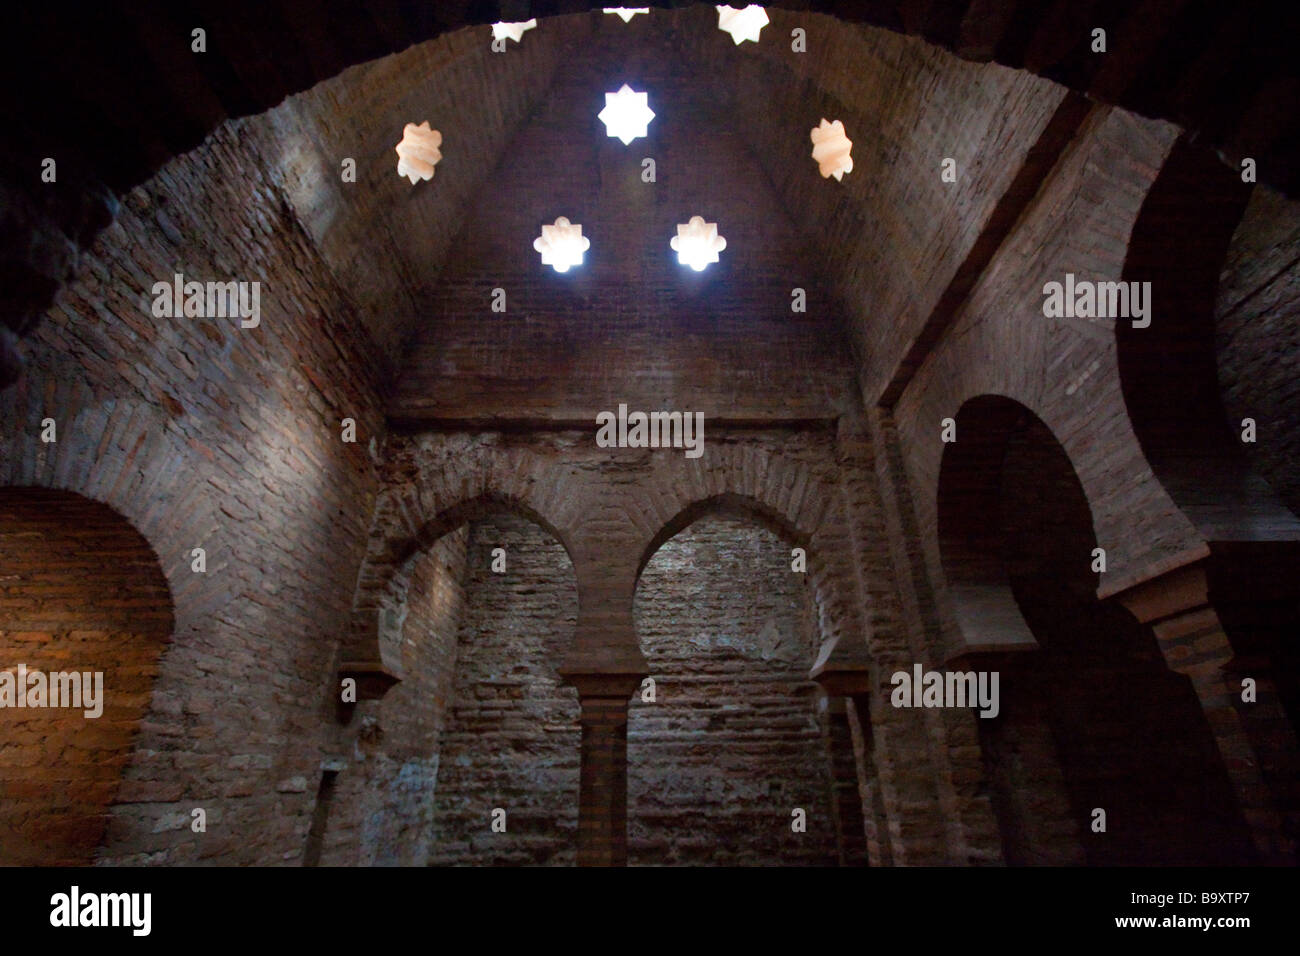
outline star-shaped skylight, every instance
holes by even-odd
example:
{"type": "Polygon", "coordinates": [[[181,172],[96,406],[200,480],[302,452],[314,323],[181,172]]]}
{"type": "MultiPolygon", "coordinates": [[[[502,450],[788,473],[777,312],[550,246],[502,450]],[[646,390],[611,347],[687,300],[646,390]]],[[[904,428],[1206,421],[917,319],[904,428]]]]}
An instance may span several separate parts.
{"type": "Polygon", "coordinates": [[[499,22],[492,24],[492,34],[494,40],[512,39],[517,43],[521,42],[524,32],[537,27],[537,19],[533,18],[527,21],[519,22],[499,22]]]}
{"type": "Polygon", "coordinates": [[[726,5],[718,5],[719,29],[731,34],[736,46],[746,40],[758,42],[761,28],[770,22],[765,9],[759,5],[749,5],[740,10],[726,5]]]}
{"type": "Polygon", "coordinates": [[[843,124],[840,120],[829,122],[823,117],[818,127],[811,130],[811,139],[813,143],[812,158],[818,162],[823,179],[833,175],[840,182],[844,174],[852,171],[853,165],[850,153],[852,142],[847,138],[843,124]]]}
{"type": "Polygon", "coordinates": [[[696,271],[703,271],[709,263],[719,262],[719,253],[726,248],[726,239],[719,235],[716,223],[707,223],[702,216],[693,216],[687,224],[677,224],[677,235],[670,240],[670,247],[677,252],[679,261],[683,265],[687,265],[696,271]]]}
{"type": "Polygon", "coordinates": [[[604,13],[617,15],[626,23],[630,22],[633,17],[638,14],[649,14],[649,8],[637,8],[615,7],[613,8],[602,8],[604,13]]]}
{"type": "Polygon", "coordinates": [[[617,93],[605,93],[606,105],[597,117],[606,125],[608,136],[618,138],[626,145],[639,137],[648,135],[648,125],[655,115],[648,107],[648,93],[635,91],[625,83],[617,93]]]}
{"type": "Polygon", "coordinates": [[[534,241],[534,249],[540,253],[544,265],[551,265],[558,273],[566,272],[570,267],[582,264],[584,252],[590,248],[590,240],[581,234],[581,225],[572,223],[565,217],[561,216],[551,225],[542,225],[541,236],[534,241]]]}
{"type": "Polygon", "coordinates": [[[428,120],[418,125],[411,123],[405,124],[403,139],[395,149],[399,156],[398,171],[399,175],[406,176],[413,185],[420,180],[430,180],[434,174],[434,166],[443,158],[439,148],[442,141],[441,132],[431,129],[428,120]]]}

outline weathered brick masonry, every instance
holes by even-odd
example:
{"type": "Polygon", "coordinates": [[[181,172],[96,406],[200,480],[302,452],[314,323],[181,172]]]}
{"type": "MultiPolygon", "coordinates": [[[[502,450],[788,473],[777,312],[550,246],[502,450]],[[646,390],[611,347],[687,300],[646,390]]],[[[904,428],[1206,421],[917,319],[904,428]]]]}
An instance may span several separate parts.
{"type": "Polygon", "coordinates": [[[174,602],[175,624],[100,852],[100,859],[127,862],[225,861],[279,863],[300,855],[333,716],[334,650],[351,598],[374,487],[366,443],[380,429],[368,340],[351,318],[356,313],[302,232],[253,136],[227,128],[126,198],[124,214],[101,238],[81,274],[40,328],[25,381],[0,396],[7,427],[0,456],[6,484],[64,488],[105,503],[127,518],[155,549],[174,602]],[[151,315],[151,285],[178,272],[201,279],[261,281],[261,325],[241,330],[237,319],[159,320],[151,315]],[[355,445],[339,441],[341,418],[354,417],[361,440],[355,445]],[[188,825],[194,807],[207,811],[208,832],[198,835],[188,825]],[[205,573],[191,571],[191,551],[200,546],[207,554],[205,573]],[[38,438],[45,417],[57,423],[57,443],[38,438]]]}
{"type": "Polygon", "coordinates": [[[560,543],[526,519],[501,515],[475,523],[470,534],[466,580],[467,600],[459,629],[454,686],[446,700],[429,860],[432,864],[571,864],[575,862],[578,797],[578,706],[576,692],[562,682],[556,670],[572,638],[577,615],[577,589],[573,568],[560,543]],[[492,831],[492,813],[504,809],[505,832],[492,831]],[[504,572],[492,570],[496,548],[504,549],[504,572]]]}
{"type": "Polygon", "coordinates": [[[807,663],[818,644],[806,576],[792,570],[791,547],[773,532],[738,517],[705,517],[662,545],[641,576],[635,606],[637,630],[656,689],[653,703],[635,697],[629,719],[629,860],[635,864],[824,865],[837,863],[836,827],[826,755],[824,702],[817,686],[808,680],[807,663]],[[806,812],[807,832],[792,831],[792,810],[806,812]]]}
{"type": "MultiPolygon", "coordinates": [[[[755,864],[1294,863],[1300,824],[1296,739],[1296,455],[1296,203],[1255,188],[1170,122],[1144,118],[1019,70],[961,60],[917,37],[776,8],[763,43],[733,46],[701,4],[625,23],[595,14],[551,18],[499,55],[473,27],[352,67],[261,114],[226,123],[122,197],[119,215],[80,258],[66,248],[53,266],[75,272],[39,322],[23,323],[25,375],[0,398],[0,665],[105,671],[105,716],[4,712],[2,862],[298,864],[755,864]],[[1122,318],[1047,319],[1041,290],[1064,277],[1153,281],[1153,325],[1135,330],[1122,318]],[[594,416],[618,407],[704,413],[704,451],[597,447],[594,416]],[[891,706],[892,674],[924,669],[1000,671],[1001,712],[891,706]],[[260,282],[261,318],[154,317],[151,285],[185,279],[260,282]],[[608,138],[594,115],[622,81],[649,90],[655,122],[631,148],[608,138]],[[538,263],[531,240],[559,214],[581,223],[593,246],[583,267],[561,277],[538,263]],[[676,225],[699,213],[729,240],[721,262],[698,275],[677,265],[667,245],[676,225]],[[393,170],[403,124],[429,119],[444,135],[434,180],[413,186],[393,170]],[[854,141],[854,171],[840,183],[818,177],[807,133],[822,117],[843,119],[854,141]],[[1240,419],[1258,420],[1258,442],[1239,448],[1240,419]],[[807,810],[807,833],[790,830],[793,808],[807,810]],[[790,49],[799,26],[811,53],[790,49]]],[[[971,21],[961,48],[998,45],[989,23],[971,21]]]]}
{"type": "Polygon", "coordinates": [[[1219,376],[1230,423],[1238,426],[1246,417],[1255,418],[1259,432],[1256,443],[1243,448],[1256,467],[1293,513],[1300,513],[1300,470],[1293,464],[1300,459],[1300,346],[1300,328],[1294,320],[1300,275],[1300,208],[1268,188],[1255,189],[1230,245],[1216,311],[1216,332],[1219,376]]]}
{"type": "Polygon", "coordinates": [[[434,801],[445,750],[449,700],[457,699],[456,682],[467,663],[458,653],[458,634],[466,615],[467,527],[447,533],[414,561],[402,636],[401,656],[408,679],[392,689],[376,706],[361,705],[348,719],[357,731],[350,748],[340,743],[337,765],[341,768],[324,830],[321,864],[424,865],[434,828],[434,801]]]}
{"type": "Polygon", "coordinates": [[[172,639],[172,601],[155,555],[145,540],[108,507],[74,494],[37,488],[0,490],[0,653],[15,679],[19,665],[44,674],[49,682],[42,709],[0,709],[3,742],[0,749],[0,828],[6,835],[1,860],[7,864],[87,864],[103,838],[107,809],[113,802],[157,798],[159,786],[120,781],[150,699],[150,691],[164,647],[172,639]],[[78,692],[73,699],[84,706],[65,706],[61,674],[74,673],[80,690],[95,693],[95,683],[83,680],[82,672],[99,673],[103,692],[94,704],[78,692]]]}

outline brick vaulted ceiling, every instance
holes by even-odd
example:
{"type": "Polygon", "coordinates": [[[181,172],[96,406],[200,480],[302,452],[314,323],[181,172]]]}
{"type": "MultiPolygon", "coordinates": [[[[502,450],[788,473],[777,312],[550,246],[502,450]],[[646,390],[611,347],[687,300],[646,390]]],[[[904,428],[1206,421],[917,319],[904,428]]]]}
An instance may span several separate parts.
{"type": "MultiPolygon", "coordinates": [[[[501,419],[508,408],[528,418],[568,419],[578,413],[533,371],[539,363],[592,386],[588,398],[604,401],[614,374],[598,339],[575,358],[572,319],[599,307],[627,335],[640,379],[629,394],[657,405],[669,397],[689,404],[691,375],[735,378],[737,407],[721,411],[740,420],[785,395],[782,418],[830,417],[850,376],[849,354],[869,394],[889,399],[898,389],[1088,110],[1083,92],[1186,124],[1230,159],[1249,153],[1260,160],[1261,178],[1293,191],[1300,166],[1295,111],[1280,107],[1296,89],[1295,69],[1268,19],[1241,6],[1149,0],[813,3],[773,7],[763,43],[733,47],[709,5],[691,4],[624,23],[578,4],[216,3],[192,1],[69,10],[58,4],[32,11],[4,68],[11,129],[3,160],[11,217],[43,155],[66,157],[66,172],[121,194],[231,117],[248,116],[240,132],[267,160],[292,211],[355,304],[393,388],[389,413],[396,419],[501,419]],[[743,280],[754,288],[749,318],[790,361],[782,382],[750,379],[726,343],[731,316],[710,313],[706,283],[743,280]],[[582,277],[559,289],[538,271],[530,243],[540,222],[564,214],[588,223],[600,251],[582,277]],[[697,212],[718,220],[734,241],[724,266],[696,282],[666,282],[671,225],[697,212]],[[649,90],[658,116],[649,138],[627,147],[607,139],[595,116],[603,92],[626,80],[649,90]],[[396,175],[393,149],[404,123],[424,119],[443,131],[444,157],[432,182],[413,187],[396,175]],[[808,131],[823,115],[844,120],[854,143],[855,170],[843,183],[821,180],[809,155],[808,131]],[[546,16],[503,55],[489,51],[487,22],[546,16]],[[497,285],[508,288],[510,310],[489,338],[476,315],[497,285]],[[793,285],[820,299],[819,319],[792,320],[788,299],[793,285]],[[1087,50],[1092,26],[1108,28],[1112,53],[1102,62],[1087,50]],[[642,156],[660,161],[657,184],[638,189],[642,156]],[[958,160],[959,183],[941,184],[937,166],[944,156],[958,160]],[[190,53],[188,32],[197,25],[208,30],[208,53],[190,53]],[[807,29],[809,54],[793,53],[788,37],[795,26],[807,29]],[[340,181],[341,158],[357,159],[357,183],[340,181]]],[[[113,205],[38,195],[36,202],[74,244],[87,244],[113,205]]],[[[45,259],[5,249],[4,281],[22,286],[45,259]]],[[[5,324],[22,331],[28,294],[16,294],[5,324]]]]}

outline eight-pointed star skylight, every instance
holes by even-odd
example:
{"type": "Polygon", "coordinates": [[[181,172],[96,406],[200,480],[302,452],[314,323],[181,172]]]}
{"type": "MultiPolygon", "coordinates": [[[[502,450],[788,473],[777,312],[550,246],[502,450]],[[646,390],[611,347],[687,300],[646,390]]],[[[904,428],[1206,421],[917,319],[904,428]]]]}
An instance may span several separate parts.
{"type": "Polygon", "coordinates": [[[419,181],[432,179],[434,172],[434,168],[442,157],[440,150],[442,139],[440,131],[431,129],[428,120],[418,125],[409,122],[404,128],[403,138],[394,150],[399,154],[398,174],[407,177],[413,185],[419,181]]]}
{"type": "MultiPolygon", "coordinates": [[[[656,117],[648,104],[648,94],[624,83],[616,93],[606,93],[606,106],[597,116],[605,124],[608,136],[620,139],[626,145],[648,134],[648,124],[656,117]]],[[[396,149],[399,155],[398,172],[414,183],[432,178],[435,166],[441,159],[441,134],[426,121],[418,125],[409,122],[396,149]]],[[[561,216],[552,224],[544,224],[533,246],[541,255],[543,263],[562,273],[583,263],[584,253],[592,246],[589,238],[582,236],[582,227],[561,216]]],[[[719,259],[719,253],[727,248],[726,239],[718,234],[718,226],[694,215],[687,223],[679,224],[670,244],[680,263],[700,272],[719,259]]],[[[840,120],[830,122],[824,118],[811,132],[812,154],[824,179],[833,175],[837,181],[854,168],[850,154],[852,145],[840,120]]],[[[737,45],[747,40],[758,42],[761,29],[770,22],[764,7],[752,4],[741,9],[718,5],[719,29],[729,33],[737,45]]],[[[492,25],[493,40],[513,39],[518,44],[525,32],[538,26],[536,18],[521,22],[499,22],[492,25]]],[[[649,13],[649,8],[602,8],[628,22],[638,13],[649,13]]]]}
{"type": "Polygon", "coordinates": [[[567,272],[570,267],[582,264],[584,252],[591,247],[590,239],[582,236],[582,228],[580,224],[571,223],[566,217],[561,216],[556,219],[554,224],[541,226],[541,236],[534,241],[534,249],[540,253],[544,265],[550,265],[559,273],[567,272]]]}
{"type": "Polygon", "coordinates": [[[618,138],[626,145],[630,144],[634,139],[648,135],[648,125],[655,115],[648,107],[648,93],[635,91],[626,83],[617,92],[605,94],[606,102],[605,108],[598,114],[598,118],[605,124],[608,136],[618,138]]]}
{"type": "Polygon", "coordinates": [[[812,158],[819,163],[819,170],[823,178],[833,176],[840,182],[844,174],[852,171],[853,165],[850,154],[852,143],[847,137],[842,121],[829,122],[823,117],[818,127],[812,129],[810,134],[813,145],[812,158]]]}
{"type": "Polygon", "coordinates": [[[696,271],[703,271],[709,263],[719,262],[719,253],[725,249],[727,244],[725,238],[718,234],[717,224],[707,222],[699,215],[691,217],[689,223],[677,225],[677,235],[670,240],[670,247],[677,252],[679,262],[690,267],[696,271]]]}

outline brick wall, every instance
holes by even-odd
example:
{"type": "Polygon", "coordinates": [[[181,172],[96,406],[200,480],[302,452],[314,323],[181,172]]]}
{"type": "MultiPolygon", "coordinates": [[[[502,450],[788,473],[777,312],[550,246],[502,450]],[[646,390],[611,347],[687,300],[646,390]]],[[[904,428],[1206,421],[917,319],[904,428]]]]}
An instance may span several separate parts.
{"type": "Polygon", "coordinates": [[[684,26],[675,36],[685,62],[702,66],[698,81],[721,106],[765,172],[802,238],[818,250],[817,264],[856,355],[859,375],[873,401],[934,307],[1065,92],[1061,86],[993,63],[973,64],[951,57],[921,40],[800,11],[769,10],[772,22],[760,44],[716,44],[716,13],[704,5],[681,12],[684,26]],[[822,118],[842,120],[853,147],[854,169],[839,182],[821,177],[811,155],[809,132],[822,118]],[[794,52],[790,38],[795,26],[806,30],[807,53],[794,52]],[[944,158],[956,160],[957,182],[946,183],[939,176],[944,158]]]}
{"type": "MultiPolygon", "coordinates": [[[[121,795],[121,776],[147,708],[163,650],[172,633],[171,599],[157,559],[147,543],[122,517],[105,506],[65,491],[0,488],[0,668],[18,678],[18,666],[25,663],[27,675],[42,671],[54,691],[52,673],[71,673],[85,690],[84,672],[101,674],[101,714],[87,718],[91,703],[77,695],[84,707],[53,709],[54,697],[45,696],[43,709],[17,709],[12,697],[0,711],[0,859],[6,865],[83,865],[90,862],[104,834],[108,808],[121,795]]],[[[30,701],[24,685],[16,691],[30,701]]]]}
{"type": "Polygon", "coordinates": [[[527,519],[504,515],[473,524],[469,535],[464,611],[459,630],[455,675],[441,736],[429,863],[436,865],[543,864],[572,865],[576,858],[579,740],[577,691],[561,682],[555,671],[572,640],[577,613],[577,590],[572,565],[560,544],[527,519]],[[493,548],[506,551],[506,572],[492,572],[493,548]],[[505,809],[505,832],[492,832],[493,810],[505,809]]]}
{"type": "Polygon", "coordinates": [[[1255,469],[1262,474],[1292,512],[1300,515],[1300,471],[1293,464],[1300,459],[1300,324],[1295,320],[1300,304],[1300,202],[1289,201],[1266,187],[1256,187],[1230,246],[1219,291],[1215,320],[1219,381],[1230,427],[1239,438],[1242,418],[1251,417],[1257,422],[1257,443],[1241,445],[1255,469]]]}
{"type": "Polygon", "coordinates": [[[634,697],[628,725],[629,793],[629,863],[647,865],[834,865],[837,861],[836,822],[832,813],[824,707],[818,688],[807,679],[807,661],[818,643],[806,577],[791,570],[791,547],[773,532],[738,517],[704,517],[665,543],[644,570],[637,592],[636,624],[655,684],[655,703],[634,697]],[[794,807],[806,811],[807,832],[797,834],[790,829],[794,807]]]}
{"type": "Polygon", "coordinates": [[[27,377],[0,395],[0,484],[61,487],[107,503],[128,519],[154,547],[175,602],[174,642],[162,664],[105,837],[100,859],[129,863],[166,863],[218,859],[228,863],[279,863],[300,858],[324,752],[334,747],[335,651],[349,610],[374,491],[367,446],[381,423],[374,395],[373,346],[352,320],[353,309],[298,226],[274,173],[275,163],[259,150],[249,122],[220,128],[205,145],[168,165],[151,182],[127,195],[118,222],[104,232],[29,344],[27,377]],[[261,281],[261,326],[243,330],[236,319],[154,318],[150,286],[180,271],[191,279],[261,281]],[[356,418],[358,443],[340,441],[343,417],[356,418]],[[192,808],[207,810],[207,832],[190,829],[192,808]],[[44,418],[57,422],[57,443],[39,440],[44,418]],[[206,549],[206,573],[191,571],[191,551],[206,549]]]}
{"type": "Polygon", "coordinates": [[[1214,313],[1219,278],[1233,235],[1248,204],[1251,188],[1214,156],[1183,138],[1175,144],[1145,199],[1131,236],[1124,269],[1125,279],[1150,281],[1156,310],[1149,328],[1133,328],[1130,323],[1117,323],[1115,337],[1125,404],[1145,455],[1169,495],[1207,541],[1300,540],[1300,520],[1277,501],[1268,485],[1250,469],[1242,450],[1240,417],[1235,423],[1226,415],[1216,370],[1214,313]]]}
{"type": "MultiPolygon", "coordinates": [[[[449,862],[569,862],[576,811],[577,702],[554,668],[569,655],[596,669],[640,666],[632,599],[640,560],[682,516],[726,500],[810,544],[809,594],[819,638],[864,651],[875,668],[872,738],[887,842],[896,863],[996,862],[988,782],[1016,741],[977,746],[983,730],[966,715],[883,711],[878,693],[896,663],[938,664],[955,650],[936,541],[939,422],[976,394],[1012,395],[1044,420],[1075,467],[1114,581],[1131,581],[1201,542],[1148,467],[1123,402],[1111,323],[1043,319],[1041,285],[1068,272],[1119,279],[1133,223],[1177,133],[1170,125],[1096,107],[895,407],[848,453],[833,422],[853,409],[844,388],[857,370],[869,405],[964,257],[1061,96],[1051,84],[988,65],[957,64],[918,41],[808,17],[812,52],[796,60],[783,42],[733,49],[702,6],[665,16],[630,58],[611,27],[589,44],[578,26],[497,58],[470,36],[455,36],[350,73],[263,116],[226,125],[131,194],[26,345],[28,376],[0,395],[0,485],[56,487],[108,504],[153,547],[174,606],[173,640],[141,709],[121,784],[80,819],[108,816],[98,859],[126,863],[301,863],[311,827],[323,862],[449,862]],[[709,430],[700,461],[674,450],[596,449],[588,421],[619,402],[762,421],[709,430]],[[261,281],[262,323],[151,316],[149,287],[179,271],[191,279],[261,281]],[[652,137],[629,148],[606,139],[595,117],[611,70],[652,90],[652,137]],[[400,123],[427,117],[448,132],[447,158],[433,183],[411,188],[391,168],[400,123]],[[339,722],[337,666],[357,646],[403,670],[403,684],[339,722]],[[564,213],[590,227],[591,267],[560,277],[542,268],[530,246],[538,225],[564,213]],[[730,242],[722,263],[698,277],[676,266],[666,245],[676,223],[697,212],[717,221],[730,242]],[[858,169],[842,184],[817,177],[805,133],[824,112],[849,122],[858,169]],[[482,524],[411,556],[496,501],[537,516],[565,545],[517,519],[482,524]],[[498,76],[486,125],[434,79],[446,73],[470,84],[498,76]],[[385,434],[384,413],[460,421],[438,432],[385,434]],[[562,431],[471,431],[498,418],[573,419],[562,431]],[[492,538],[510,542],[511,572],[490,574],[492,538]],[[958,158],[959,182],[950,190],[935,169],[945,154],[958,158]],[[359,183],[337,179],[341,156],[358,158],[359,183]],[[809,290],[809,313],[789,311],[793,285],[809,290]],[[495,286],[507,288],[507,314],[487,310],[495,286]],[[507,833],[490,833],[491,808],[508,810],[507,833]],[[656,157],[658,183],[640,181],[644,155],[656,157]],[[357,420],[357,443],[340,441],[341,418],[357,420]],[[40,441],[43,419],[56,420],[58,442],[40,441]],[[207,811],[207,832],[189,828],[193,808],[207,811]],[[207,551],[207,571],[190,570],[193,548],[207,551]],[[841,112],[843,104],[878,102],[889,109],[841,112]]],[[[1290,312],[1290,220],[1260,192],[1231,260],[1220,319],[1220,369],[1230,414],[1262,409],[1258,467],[1287,490],[1288,365],[1266,359],[1290,312]]],[[[807,759],[815,732],[810,698],[754,717],[758,752],[807,759]]],[[[672,805],[634,803],[642,859],[700,854],[672,805]]],[[[1096,693],[1069,713],[1103,726],[1123,705],[1102,690],[1117,674],[1070,659],[1096,693]]],[[[1122,673],[1148,687],[1152,722],[1184,716],[1185,687],[1154,672],[1122,673]]],[[[741,565],[728,563],[706,610],[737,621],[780,589],[734,607],[741,565]]],[[[1054,831],[1059,799],[1097,782],[1066,757],[1040,832],[1054,831]]],[[[696,653],[667,643],[667,621],[644,646],[688,674],[696,653]]],[[[715,654],[717,693],[735,690],[744,675],[715,654]]],[[[1065,637],[1115,626],[1087,606],[1065,637]]],[[[752,812],[765,799],[749,765],[736,764],[752,812]]],[[[797,852],[822,859],[819,810],[797,852]]],[[[757,539],[732,529],[715,544],[724,555],[757,539]]],[[[1033,583],[1018,585],[1024,607],[1054,605],[1033,583]]],[[[808,657],[767,687],[801,687],[808,657]]],[[[1199,758],[1191,737],[1168,752],[1199,758]]],[[[720,704],[714,729],[736,725],[720,704]]],[[[1090,741],[1055,746],[1090,754],[1090,741]]]]}
{"type": "MultiPolygon", "coordinates": [[[[549,18],[546,29],[531,30],[524,44],[510,43],[507,53],[493,53],[484,28],[457,30],[400,52],[355,66],[293,97],[255,119],[254,128],[283,183],[284,194],[319,254],[355,304],[357,320],[367,328],[388,368],[396,368],[404,339],[423,324],[430,311],[429,292],[444,261],[459,262],[462,256],[456,237],[485,187],[492,196],[491,177],[520,122],[530,115],[549,88],[553,71],[585,43],[589,19],[581,15],[549,18]],[[397,147],[406,124],[427,122],[443,136],[442,156],[432,180],[415,184],[397,174],[397,147]],[[355,161],[355,181],[343,181],[343,160],[355,161]]],[[[520,236],[524,252],[531,254],[531,236],[520,236]]]]}
{"type": "MultiPolygon", "coordinates": [[[[563,649],[582,665],[597,668],[622,660],[636,634],[629,600],[625,632],[621,595],[630,595],[640,559],[682,527],[681,521],[716,508],[738,509],[761,524],[807,544],[809,595],[814,605],[818,641],[837,638],[848,657],[879,655],[873,675],[881,681],[873,703],[875,767],[873,779],[883,815],[891,819],[890,857],[900,863],[965,861],[997,854],[987,800],[979,792],[979,765],[974,726],[951,728],[933,713],[880,708],[894,665],[936,659],[915,643],[927,639],[900,616],[892,560],[882,532],[871,442],[865,434],[852,438],[822,429],[721,429],[706,440],[705,456],[695,462],[672,450],[602,449],[595,447],[593,429],[582,431],[428,433],[391,440],[358,599],[358,621],[372,626],[401,604],[401,554],[471,505],[508,500],[556,528],[570,546],[579,592],[586,588],[587,638],[580,615],[575,641],[563,649]],[[955,787],[947,766],[959,764],[962,779],[955,787]]],[[[810,648],[799,669],[805,676],[817,657],[810,648]]],[[[384,649],[389,638],[364,646],[384,649]]],[[[444,750],[440,775],[448,769],[444,750]]]]}
{"type": "MultiPolygon", "coordinates": [[[[1107,549],[1109,570],[1101,585],[1116,588],[1201,543],[1191,522],[1175,506],[1145,460],[1125,406],[1118,373],[1113,319],[1051,319],[1043,316],[1043,285],[1068,273],[1100,279],[1120,280],[1125,261],[1126,239],[1146,193],[1175,138],[1174,128],[1108,109],[1094,109],[1008,240],[1000,247],[955,322],[917,372],[894,410],[921,526],[933,527],[935,483],[944,446],[940,439],[941,419],[955,416],[967,399],[987,393],[1015,398],[1041,418],[1066,448],[1088,497],[1099,544],[1107,549]]],[[[931,535],[923,535],[931,561],[936,562],[931,535]]]]}

